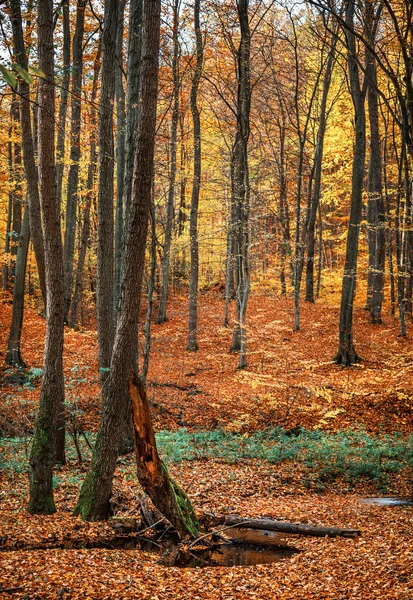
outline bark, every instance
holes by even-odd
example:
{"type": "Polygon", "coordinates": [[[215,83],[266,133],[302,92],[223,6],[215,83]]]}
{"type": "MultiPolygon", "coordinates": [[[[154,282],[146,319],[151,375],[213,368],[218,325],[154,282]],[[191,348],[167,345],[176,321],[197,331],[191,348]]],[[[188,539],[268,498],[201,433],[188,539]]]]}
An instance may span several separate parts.
{"type": "MultiPolygon", "coordinates": [[[[12,225],[14,208],[14,185],[15,177],[13,143],[13,137],[15,134],[15,120],[16,112],[15,108],[16,104],[13,100],[10,107],[10,115],[9,140],[7,145],[8,149],[8,166],[10,185],[8,195],[8,205],[6,227],[4,255],[5,253],[5,260],[3,267],[3,287],[4,291],[7,291],[9,287],[9,279],[13,274],[12,264],[9,262],[12,245],[12,239],[14,235],[14,230],[12,225]]],[[[19,119],[19,108],[17,103],[17,119],[19,119]]]]}
{"type": "Polygon", "coordinates": [[[124,213],[124,231],[127,232],[127,225],[131,202],[132,183],[133,177],[134,160],[136,152],[136,143],[138,115],[139,104],[136,91],[139,90],[139,79],[141,55],[142,37],[142,14],[143,0],[130,0],[129,15],[128,64],[128,71],[126,97],[125,152],[125,166],[124,197],[123,201],[124,213]]]}
{"type": "Polygon", "coordinates": [[[151,324],[153,309],[153,295],[155,287],[156,269],[156,227],[155,210],[152,192],[152,198],[150,210],[151,228],[151,254],[150,269],[148,285],[148,303],[146,317],[144,327],[144,338],[143,361],[141,376],[141,381],[145,384],[149,367],[150,352],[151,344],[151,324]]]}
{"type": "Polygon", "coordinates": [[[135,449],[138,479],[142,487],[151,499],[157,509],[167,518],[181,538],[187,535],[197,537],[199,530],[199,525],[192,504],[185,493],[170,476],[165,465],[161,460],[157,451],[156,442],[150,415],[150,411],[145,389],[139,379],[135,377],[129,380],[129,391],[131,399],[134,433],[135,449]]]}
{"type": "Polygon", "coordinates": [[[124,222],[124,209],[123,205],[125,164],[125,94],[123,86],[123,26],[125,2],[122,0],[119,3],[119,8],[116,47],[116,64],[115,62],[116,76],[115,90],[116,98],[116,114],[117,128],[116,151],[116,180],[117,184],[116,203],[115,253],[114,299],[114,308],[116,315],[118,310],[120,281],[123,251],[124,222]]]}
{"type": "Polygon", "coordinates": [[[346,21],[349,28],[345,31],[348,49],[348,64],[350,88],[354,108],[355,122],[355,145],[353,161],[350,218],[347,239],[346,255],[342,287],[339,334],[339,349],[334,361],[344,366],[348,366],[360,361],[360,357],[356,353],[353,342],[353,306],[356,288],[357,263],[359,235],[362,211],[362,196],[366,147],[365,98],[365,88],[360,85],[355,36],[353,32],[355,4],[355,0],[350,0],[346,7],[346,21]]]}
{"type": "Polygon", "coordinates": [[[237,130],[233,148],[235,205],[236,217],[235,237],[236,251],[235,261],[237,286],[236,291],[236,320],[233,333],[232,349],[240,349],[238,369],[246,368],[246,347],[247,343],[246,328],[246,315],[250,286],[249,261],[249,202],[250,190],[248,164],[248,142],[250,131],[250,111],[251,97],[250,74],[250,32],[249,27],[248,0],[240,0],[237,5],[241,36],[240,42],[237,54],[238,82],[237,111],[237,130]]]}
{"type": "Polygon", "coordinates": [[[71,133],[70,166],[68,176],[66,215],[66,224],[64,246],[64,277],[65,299],[65,321],[68,322],[72,293],[74,254],[76,230],[78,195],[80,149],[81,125],[81,105],[83,65],[83,43],[86,0],[78,0],[76,18],[76,27],[73,42],[71,119],[71,133]]]}
{"type": "Polygon", "coordinates": [[[101,63],[101,40],[99,40],[98,48],[94,64],[94,71],[92,91],[90,101],[91,108],[90,117],[90,150],[87,181],[87,192],[83,220],[78,261],[75,280],[74,294],[71,306],[70,326],[76,328],[78,319],[78,308],[82,295],[84,271],[87,249],[89,241],[90,229],[90,214],[92,202],[94,198],[94,193],[93,188],[96,175],[96,166],[97,152],[96,148],[97,138],[96,134],[97,118],[97,111],[95,107],[101,63]]]}
{"type": "Polygon", "coordinates": [[[70,27],[69,0],[62,0],[61,8],[62,12],[63,30],[63,69],[61,85],[59,113],[59,124],[57,136],[56,155],[56,164],[57,192],[58,206],[60,211],[62,195],[62,187],[64,167],[65,142],[69,85],[70,83],[70,27]]]}
{"type": "Polygon", "coordinates": [[[405,271],[404,250],[402,241],[403,235],[401,220],[402,208],[402,201],[403,169],[406,157],[406,148],[403,139],[401,155],[399,161],[398,183],[396,200],[395,223],[395,237],[396,251],[397,273],[397,298],[399,311],[400,327],[400,336],[404,337],[406,336],[405,313],[405,304],[404,300],[405,288],[405,271]]]}
{"type": "Polygon", "coordinates": [[[47,306],[46,317],[46,333],[42,382],[39,405],[29,463],[30,498],[28,512],[38,514],[49,514],[55,512],[52,482],[58,412],[64,404],[63,355],[64,319],[63,257],[59,215],[56,192],[56,173],[54,139],[54,114],[55,108],[54,85],[53,10],[53,0],[38,0],[38,51],[39,67],[46,77],[39,80],[39,131],[38,135],[40,199],[42,215],[42,225],[46,263],[47,306]]]}
{"type": "Polygon", "coordinates": [[[99,147],[98,218],[97,271],[97,319],[100,367],[102,376],[105,377],[110,364],[114,338],[114,278],[113,274],[114,264],[114,229],[113,206],[114,178],[114,154],[113,121],[115,86],[116,40],[118,21],[118,10],[119,2],[115,0],[105,1],[104,27],[102,41],[102,65],[98,131],[99,147]]]}
{"type": "Polygon", "coordinates": [[[228,515],[226,516],[215,516],[207,513],[204,519],[209,527],[214,526],[237,526],[251,529],[275,531],[283,533],[317,537],[331,537],[358,538],[361,534],[360,530],[356,529],[350,529],[319,526],[303,524],[291,523],[284,521],[277,521],[269,519],[251,519],[228,515]]]}
{"type": "MultiPolygon", "coordinates": [[[[19,82],[20,104],[20,118],[23,158],[29,205],[30,229],[39,277],[39,281],[44,304],[46,308],[45,258],[42,232],[37,168],[35,162],[35,149],[31,126],[30,103],[30,91],[29,84],[21,78],[19,82]]],[[[23,31],[20,0],[10,0],[10,14],[12,26],[14,51],[16,63],[28,72],[28,60],[26,52],[23,31]]]]}
{"type": "Polygon", "coordinates": [[[21,335],[23,323],[24,309],[25,283],[28,250],[30,239],[29,210],[27,202],[26,205],[22,225],[19,237],[19,242],[17,252],[13,291],[12,316],[9,335],[7,353],[5,358],[5,362],[17,368],[25,368],[26,366],[21,354],[21,335]]]}
{"type": "Polygon", "coordinates": [[[196,64],[192,84],[190,101],[193,123],[194,156],[193,161],[194,163],[190,221],[190,252],[191,260],[189,294],[189,312],[188,335],[187,350],[194,351],[198,349],[197,338],[197,310],[198,288],[199,257],[198,240],[198,213],[201,179],[201,136],[200,113],[197,101],[199,84],[202,73],[203,57],[203,46],[202,35],[200,27],[200,0],[195,0],[194,13],[194,24],[196,39],[196,64]]]}
{"type": "Polygon", "coordinates": [[[322,167],[324,143],[327,121],[327,102],[335,59],[335,53],[337,38],[335,34],[333,42],[328,55],[324,77],[322,91],[319,116],[319,123],[316,146],[314,157],[314,180],[312,189],[310,209],[307,230],[307,251],[306,274],[306,288],[305,301],[314,303],[314,265],[315,243],[315,227],[317,214],[321,195],[321,187],[322,167]]]}
{"type": "Polygon", "coordinates": [[[180,0],[174,0],[173,11],[173,51],[172,64],[173,86],[173,101],[171,131],[170,146],[170,155],[169,186],[166,211],[166,221],[163,254],[161,285],[158,312],[157,323],[161,324],[167,321],[167,303],[168,293],[170,262],[170,256],[172,240],[174,212],[175,188],[177,164],[177,137],[179,117],[179,109],[180,77],[179,70],[180,50],[178,34],[179,32],[179,16],[180,0]]]}
{"type": "Polygon", "coordinates": [[[75,513],[81,515],[84,520],[97,520],[106,519],[109,513],[113,476],[130,404],[128,382],[133,373],[133,353],[135,349],[147,234],[148,218],[150,211],[156,118],[158,66],[160,22],[160,0],[147,0],[144,4],[142,42],[144,59],[141,68],[139,96],[133,98],[136,103],[140,97],[140,114],[134,167],[132,201],[128,224],[128,231],[122,273],[118,323],[108,377],[102,390],[103,402],[103,412],[90,467],[82,486],[75,513]]]}
{"type": "MultiPolygon", "coordinates": [[[[23,202],[21,180],[22,182],[21,163],[21,145],[18,139],[14,143],[14,148],[12,166],[12,171],[13,191],[12,198],[13,202],[12,221],[12,232],[10,250],[12,256],[16,256],[22,224],[22,208],[23,202]]],[[[11,109],[12,113],[12,118],[14,133],[17,134],[16,128],[19,123],[19,103],[13,98],[11,109]]],[[[15,260],[11,264],[11,274],[14,275],[15,264],[15,260]]]]}
{"type": "MultiPolygon", "coordinates": [[[[380,147],[379,110],[378,86],[376,61],[373,54],[367,49],[366,54],[366,76],[368,84],[367,98],[368,102],[370,130],[370,153],[368,169],[367,190],[368,247],[369,251],[369,264],[367,294],[367,306],[370,311],[370,322],[380,324],[382,320],[382,311],[384,276],[385,250],[385,210],[382,187],[382,163],[380,147]]],[[[374,42],[372,30],[374,17],[374,7],[372,3],[366,2],[366,20],[372,45],[374,48],[374,42]]]]}

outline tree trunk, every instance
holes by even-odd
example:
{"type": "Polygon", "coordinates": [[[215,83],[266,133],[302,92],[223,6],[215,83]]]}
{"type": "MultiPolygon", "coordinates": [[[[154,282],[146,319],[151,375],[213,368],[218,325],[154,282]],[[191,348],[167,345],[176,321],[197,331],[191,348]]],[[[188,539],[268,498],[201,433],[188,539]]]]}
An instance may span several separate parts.
{"type": "Polygon", "coordinates": [[[354,22],[355,0],[349,0],[346,9],[346,22],[349,28],[345,31],[348,49],[348,63],[350,86],[354,109],[355,119],[355,145],[353,161],[351,200],[350,218],[348,232],[345,264],[342,288],[339,334],[339,349],[334,361],[344,366],[349,366],[356,362],[360,361],[360,357],[356,353],[353,342],[353,306],[356,288],[356,280],[359,234],[362,211],[362,196],[366,147],[365,98],[365,89],[360,86],[359,73],[355,36],[353,32],[354,22]]]}
{"type": "Polygon", "coordinates": [[[123,202],[124,214],[123,218],[125,235],[124,246],[126,242],[127,225],[131,202],[132,183],[133,177],[134,160],[136,152],[136,145],[138,114],[139,105],[136,98],[136,94],[139,89],[139,79],[141,55],[142,37],[142,16],[143,0],[130,0],[129,15],[128,64],[128,69],[126,99],[125,151],[125,165],[124,198],[123,202]]]}
{"type": "Polygon", "coordinates": [[[110,510],[110,500],[112,492],[112,482],[126,418],[130,404],[128,382],[133,373],[134,351],[136,340],[147,234],[148,218],[150,211],[156,118],[159,40],[160,26],[160,0],[146,0],[143,9],[142,55],[146,57],[141,66],[139,97],[135,95],[134,102],[140,101],[140,111],[135,157],[131,208],[128,223],[128,232],[123,263],[118,323],[108,377],[102,389],[103,403],[103,412],[90,467],[82,486],[75,513],[81,515],[84,520],[97,520],[106,519],[110,510]]]}
{"type": "Polygon", "coordinates": [[[250,286],[249,263],[249,201],[250,191],[248,161],[248,142],[250,130],[250,111],[251,97],[250,74],[250,37],[248,8],[249,0],[240,0],[237,5],[241,36],[240,42],[237,54],[238,82],[237,113],[237,130],[233,149],[234,163],[234,184],[236,213],[237,217],[234,234],[236,253],[235,258],[237,287],[236,292],[236,321],[234,327],[232,349],[239,348],[239,369],[246,368],[246,347],[247,343],[246,328],[246,315],[250,286]]]}
{"type": "MultiPolygon", "coordinates": [[[[30,103],[30,91],[29,84],[21,77],[19,81],[20,105],[20,118],[24,167],[28,194],[31,239],[35,253],[40,285],[45,308],[46,306],[45,259],[45,252],[43,244],[37,168],[35,162],[35,149],[31,126],[30,103]]],[[[27,72],[28,68],[28,61],[26,53],[23,31],[20,0],[10,0],[10,13],[12,26],[14,50],[16,63],[27,72]]]]}
{"type": "Polygon", "coordinates": [[[172,240],[174,212],[175,188],[177,164],[177,136],[179,117],[179,105],[180,77],[179,68],[180,50],[178,34],[179,32],[179,16],[180,0],[174,0],[173,11],[173,51],[172,64],[173,86],[173,101],[171,131],[170,148],[170,157],[169,186],[167,203],[164,245],[162,267],[162,274],[157,323],[161,324],[167,321],[167,313],[166,306],[168,295],[170,255],[172,240]]]}
{"type": "Polygon", "coordinates": [[[190,500],[182,489],[174,481],[170,476],[166,467],[158,455],[155,437],[151,422],[150,411],[145,388],[136,376],[129,380],[129,390],[132,408],[135,448],[138,478],[142,487],[151,499],[155,506],[170,522],[181,538],[187,535],[197,537],[199,530],[198,522],[190,500]]]}
{"type": "Polygon", "coordinates": [[[146,317],[144,327],[144,338],[143,363],[140,377],[143,384],[145,384],[149,367],[150,352],[151,344],[151,325],[153,309],[153,297],[155,285],[156,271],[156,229],[155,208],[153,198],[154,195],[152,191],[152,197],[150,210],[151,228],[151,253],[150,268],[148,284],[148,301],[146,317]]]}
{"type": "MultiPolygon", "coordinates": [[[[370,153],[368,169],[367,190],[368,243],[369,253],[369,264],[367,294],[367,306],[370,311],[370,322],[380,324],[382,320],[382,311],[384,276],[385,250],[385,211],[382,188],[382,164],[380,146],[379,113],[379,98],[376,61],[372,53],[366,49],[366,76],[368,84],[367,98],[368,102],[370,130],[370,153]]],[[[366,21],[372,46],[374,46],[374,36],[372,32],[374,17],[374,4],[366,1],[366,21]]]]}
{"type": "Polygon", "coordinates": [[[319,125],[317,135],[317,140],[314,158],[314,181],[312,189],[310,210],[307,229],[307,251],[306,274],[306,288],[305,301],[314,303],[314,266],[315,244],[315,225],[321,194],[321,187],[322,167],[324,143],[327,121],[327,102],[335,59],[335,52],[337,40],[337,36],[335,35],[328,55],[323,83],[322,93],[319,116],[319,125]]]}
{"type": "Polygon", "coordinates": [[[59,115],[59,125],[57,134],[56,157],[57,197],[59,210],[61,209],[62,189],[64,166],[66,127],[67,116],[68,96],[70,81],[70,38],[71,34],[70,29],[69,0],[62,0],[61,6],[63,26],[63,72],[61,84],[59,115]]]}
{"type": "Polygon", "coordinates": [[[96,134],[97,118],[97,111],[95,105],[97,95],[98,85],[101,63],[101,40],[100,38],[94,64],[94,71],[92,91],[90,101],[91,108],[90,115],[90,152],[88,169],[86,202],[84,212],[79,254],[75,280],[75,285],[73,298],[71,308],[70,323],[71,327],[76,328],[78,317],[78,307],[81,300],[83,285],[84,268],[90,232],[90,213],[92,202],[94,196],[93,187],[96,174],[96,160],[97,156],[96,147],[97,138],[96,134]]]}
{"type": "Polygon", "coordinates": [[[117,184],[116,203],[115,251],[114,299],[114,308],[116,316],[118,310],[121,270],[123,253],[124,219],[124,208],[123,204],[124,188],[125,166],[125,94],[123,86],[123,27],[125,2],[122,0],[119,3],[119,8],[116,47],[116,61],[115,65],[116,75],[115,91],[116,97],[116,113],[117,127],[116,150],[116,180],[117,184]]]}
{"type": "Polygon", "coordinates": [[[27,259],[30,237],[29,214],[28,202],[26,205],[22,225],[19,237],[19,243],[17,252],[13,291],[13,295],[12,316],[8,341],[7,353],[5,358],[5,362],[18,368],[25,368],[26,365],[21,355],[21,349],[20,345],[23,322],[24,310],[25,282],[27,259]]]}
{"type": "Polygon", "coordinates": [[[214,526],[234,526],[243,527],[251,529],[264,530],[315,537],[328,537],[332,538],[336,537],[355,538],[361,535],[360,529],[348,529],[332,527],[327,527],[295,523],[291,523],[284,521],[277,521],[269,519],[252,519],[239,517],[230,515],[224,516],[218,516],[206,514],[204,519],[208,524],[209,527],[214,526]]]}
{"type": "Polygon", "coordinates": [[[73,53],[72,72],[71,133],[70,166],[68,176],[67,201],[66,208],[66,224],[64,246],[64,276],[65,298],[65,321],[68,322],[72,293],[74,254],[77,214],[79,172],[81,125],[81,103],[83,71],[83,46],[84,24],[86,0],[78,0],[76,18],[76,27],[73,42],[73,53]]]}
{"type": "Polygon", "coordinates": [[[118,10],[119,2],[115,0],[107,0],[105,4],[104,27],[102,39],[102,66],[98,132],[99,146],[98,218],[97,271],[97,320],[99,351],[99,360],[102,378],[106,377],[110,364],[114,338],[114,278],[113,274],[114,264],[114,227],[113,208],[114,174],[113,110],[115,90],[116,41],[118,22],[118,10]]]}
{"type": "Polygon", "coordinates": [[[194,156],[193,161],[194,166],[193,175],[193,182],[191,204],[190,227],[190,251],[191,261],[189,295],[189,312],[188,335],[187,350],[194,351],[198,349],[197,338],[197,310],[198,288],[199,255],[198,244],[198,212],[201,178],[201,135],[200,114],[197,102],[198,90],[200,79],[202,74],[203,56],[203,46],[202,35],[200,27],[200,0],[195,0],[194,13],[194,24],[196,39],[196,65],[192,83],[191,96],[191,107],[193,122],[194,156]]]}
{"type": "Polygon", "coordinates": [[[46,335],[44,355],[43,374],[39,405],[29,463],[30,498],[28,512],[38,514],[49,514],[55,512],[52,483],[58,413],[64,405],[63,355],[64,323],[63,257],[59,214],[56,193],[56,173],[54,139],[54,114],[55,110],[54,87],[53,6],[53,0],[38,0],[38,47],[39,67],[46,77],[39,80],[39,176],[43,234],[46,263],[47,305],[46,318],[46,335]]]}

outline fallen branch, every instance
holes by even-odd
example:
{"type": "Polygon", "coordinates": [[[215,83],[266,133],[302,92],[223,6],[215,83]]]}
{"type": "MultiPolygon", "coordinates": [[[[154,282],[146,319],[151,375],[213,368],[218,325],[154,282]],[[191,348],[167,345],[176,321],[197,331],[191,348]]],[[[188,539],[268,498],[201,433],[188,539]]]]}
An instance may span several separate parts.
{"type": "Polygon", "coordinates": [[[205,512],[203,522],[209,527],[213,527],[221,525],[242,527],[252,529],[275,531],[282,533],[319,537],[334,537],[355,538],[361,535],[360,530],[329,527],[293,523],[268,519],[247,519],[231,515],[225,516],[216,516],[205,512]]]}
{"type": "Polygon", "coordinates": [[[174,383],[164,383],[153,381],[149,381],[148,384],[149,386],[158,387],[168,387],[175,388],[182,391],[189,391],[195,388],[191,387],[188,387],[184,386],[174,383]]]}

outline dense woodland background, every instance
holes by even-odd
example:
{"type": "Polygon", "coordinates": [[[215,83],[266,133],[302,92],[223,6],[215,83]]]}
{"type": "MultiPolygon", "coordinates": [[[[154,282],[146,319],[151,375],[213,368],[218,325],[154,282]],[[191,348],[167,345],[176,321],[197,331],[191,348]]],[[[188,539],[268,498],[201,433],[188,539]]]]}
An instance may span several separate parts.
{"type": "MultiPolygon", "coordinates": [[[[70,537],[73,565],[82,559],[76,552],[86,538],[95,540],[97,550],[89,550],[91,597],[123,597],[128,559],[140,570],[153,559],[123,553],[112,591],[108,592],[102,539],[111,539],[107,518],[138,513],[150,529],[145,492],[182,541],[195,540],[205,532],[201,512],[289,518],[294,522],[348,526],[368,530],[369,566],[361,572],[365,540],[349,552],[349,541],[337,540],[330,557],[321,541],[306,540],[283,583],[274,588],[274,564],[261,581],[254,570],[246,588],[240,571],[235,586],[214,580],[209,596],[201,577],[191,578],[190,593],[212,598],[293,597],[320,598],[323,586],[336,598],[365,597],[408,598],[413,586],[409,542],[412,508],[401,508],[396,518],[359,505],[360,496],[383,492],[410,497],[413,460],[411,399],[413,256],[413,6],[410,0],[213,1],[209,0],[11,0],[0,2],[0,194],[2,403],[0,421],[4,495],[7,500],[1,544],[7,552],[21,546],[32,569],[27,583],[16,566],[14,552],[7,555],[8,576],[0,580],[0,592],[18,597],[85,597],[84,577],[67,580],[55,564],[51,580],[36,581],[53,554],[40,567],[37,549],[66,548],[61,540],[70,537]],[[321,587],[293,583],[296,565],[305,578],[321,560],[321,587]],[[347,553],[350,567],[339,556],[347,553]],[[358,573],[353,586],[351,568],[358,573]]],[[[151,585],[143,575],[138,597],[181,597],[179,575],[164,588],[157,570],[151,585]]]]}

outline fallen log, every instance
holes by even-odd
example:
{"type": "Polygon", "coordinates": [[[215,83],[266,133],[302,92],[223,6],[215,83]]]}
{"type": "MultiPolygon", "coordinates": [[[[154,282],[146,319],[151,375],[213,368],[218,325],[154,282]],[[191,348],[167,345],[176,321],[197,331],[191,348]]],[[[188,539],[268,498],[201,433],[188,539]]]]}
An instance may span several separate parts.
{"type": "Polygon", "coordinates": [[[360,530],[302,524],[298,524],[284,521],[279,521],[268,519],[248,519],[232,515],[222,516],[218,516],[207,513],[204,514],[203,522],[208,528],[220,526],[229,527],[235,527],[252,529],[272,531],[283,533],[316,537],[334,537],[355,538],[361,535],[360,530]]]}

